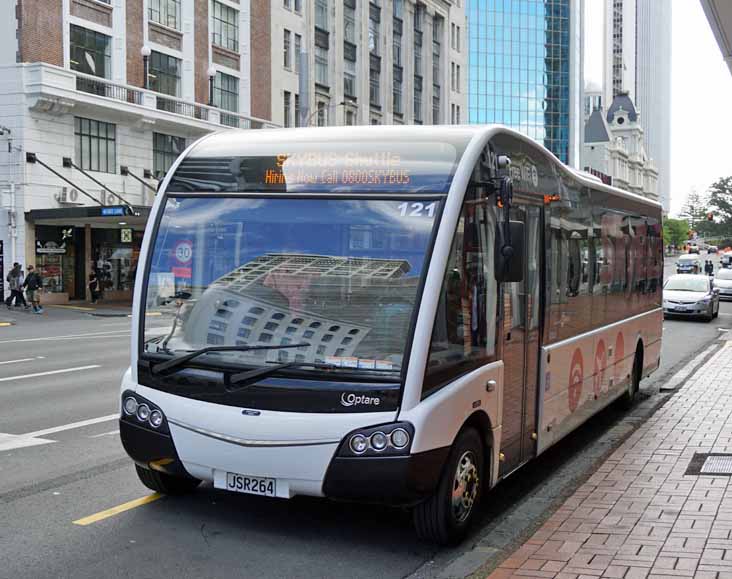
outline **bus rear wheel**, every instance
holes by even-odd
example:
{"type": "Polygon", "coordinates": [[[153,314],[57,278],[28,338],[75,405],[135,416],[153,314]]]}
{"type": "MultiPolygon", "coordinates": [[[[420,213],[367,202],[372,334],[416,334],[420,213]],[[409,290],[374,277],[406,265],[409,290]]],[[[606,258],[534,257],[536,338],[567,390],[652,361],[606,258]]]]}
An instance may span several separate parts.
{"type": "Polygon", "coordinates": [[[621,406],[626,409],[630,409],[636,401],[639,390],[642,373],[643,363],[643,352],[640,346],[636,351],[632,368],[630,382],[627,390],[620,399],[621,406]]]}
{"type": "Polygon", "coordinates": [[[474,428],[467,428],[460,433],[453,445],[435,493],[425,501],[416,506],[413,512],[414,523],[418,537],[423,540],[443,545],[453,544],[461,540],[473,520],[480,501],[483,483],[484,463],[484,451],[480,436],[474,428]]]}
{"type": "Polygon", "coordinates": [[[190,478],[179,477],[147,469],[136,464],[135,467],[140,481],[147,487],[152,490],[160,493],[169,495],[184,494],[192,491],[199,485],[201,481],[192,477],[190,478]]]}

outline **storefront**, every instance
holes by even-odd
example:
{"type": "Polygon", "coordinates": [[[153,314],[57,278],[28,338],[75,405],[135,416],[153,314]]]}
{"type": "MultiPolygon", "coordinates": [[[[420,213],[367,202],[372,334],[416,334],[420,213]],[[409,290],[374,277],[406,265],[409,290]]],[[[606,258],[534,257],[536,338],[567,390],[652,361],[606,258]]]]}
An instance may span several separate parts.
{"type": "Polygon", "coordinates": [[[29,211],[26,215],[28,224],[26,242],[27,263],[23,264],[25,270],[30,263],[36,265],[43,279],[44,291],[44,302],[60,304],[89,299],[87,286],[90,273],[95,273],[99,282],[102,300],[109,302],[131,302],[138,259],[145,225],[149,212],[147,207],[128,208],[121,206],[79,207],[29,211]]]}

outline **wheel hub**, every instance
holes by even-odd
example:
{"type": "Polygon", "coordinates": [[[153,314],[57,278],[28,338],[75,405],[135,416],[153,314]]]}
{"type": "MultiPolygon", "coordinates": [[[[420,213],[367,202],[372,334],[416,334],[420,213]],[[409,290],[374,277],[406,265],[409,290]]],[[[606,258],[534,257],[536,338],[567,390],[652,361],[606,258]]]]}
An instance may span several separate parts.
{"type": "Polygon", "coordinates": [[[453,515],[457,523],[463,523],[469,516],[471,512],[477,496],[479,487],[479,472],[476,463],[476,459],[473,451],[466,451],[460,458],[458,462],[453,484],[452,495],[452,505],[453,515]]]}

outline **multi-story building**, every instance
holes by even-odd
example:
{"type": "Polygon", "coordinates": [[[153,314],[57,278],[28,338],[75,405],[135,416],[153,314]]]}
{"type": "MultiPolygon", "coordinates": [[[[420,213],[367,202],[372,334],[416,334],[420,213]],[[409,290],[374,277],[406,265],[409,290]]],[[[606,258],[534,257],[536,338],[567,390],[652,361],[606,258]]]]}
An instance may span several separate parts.
{"type": "Polygon", "coordinates": [[[671,2],[660,2],[656,0],[605,0],[604,87],[604,103],[612,103],[614,97],[621,93],[627,93],[641,115],[646,149],[658,169],[658,186],[659,198],[667,213],[670,207],[670,156],[671,43],[671,2]]]}
{"type": "Polygon", "coordinates": [[[467,14],[469,34],[469,118],[471,123],[501,123],[516,129],[542,143],[561,160],[574,166],[579,166],[582,124],[583,50],[581,27],[583,19],[583,0],[515,0],[508,2],[501,0],[467,0],[467,14]]]}
{"type": "Polygon", "coordinates": [[[369,2],[362,0],[272,0],[270,39],[262,38],[261,47],[270,46],[272,121],[283,126],[311,126],[373,124],[439,124],[464,122],[467,102],[464,77],[466,58],[464,41],[465,16],[461,1],[449,0],[373,0],[369,2]]]}
{"type": "Polygon", "coordinates": [[[251,43],[264,23],[269,2],[220,0],[6,0],[0,9],[0,108],[2,112],[0,142],[0,241],[3,257],[2,280],[12,263],[37,264],[45,280],[46,302],[85,298],[88,274],[97,269],[107,298],[129,298],[143,229],[158,182],[181,151],[195,139],[211,131],[229,127],[258,128],[269,124],[269,100],[252,88],[269,81],[269,72],[251,43]]]}

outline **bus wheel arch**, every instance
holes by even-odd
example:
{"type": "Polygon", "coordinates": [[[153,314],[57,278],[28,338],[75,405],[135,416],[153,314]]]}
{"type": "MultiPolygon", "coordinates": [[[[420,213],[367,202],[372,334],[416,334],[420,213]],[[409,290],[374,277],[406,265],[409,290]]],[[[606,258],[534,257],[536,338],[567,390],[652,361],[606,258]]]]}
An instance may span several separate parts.
{"type": "Polygon", "coordinates": [[[492,471],[492,431],[489,418],[484,411],[476,411],[464,421],[451,445],[449,454],[442,470],[437,488],[431,496],[414,507],[413,514],[414,526],[420,539],[443,545],[451,545],[461,540],[475,517],[482,494],[487,488],[486,484],[492,471]]]}
{"type": "Polygon", "coordinates": [[[627,388],[621,398],[621,405],[627,409],[631,408],[636,401],[639,390],[640,382],[643,376],[644,352],[644,346],[642,338],[638,338],[633,360],[633,364],[630,375],[627,388]]]}

